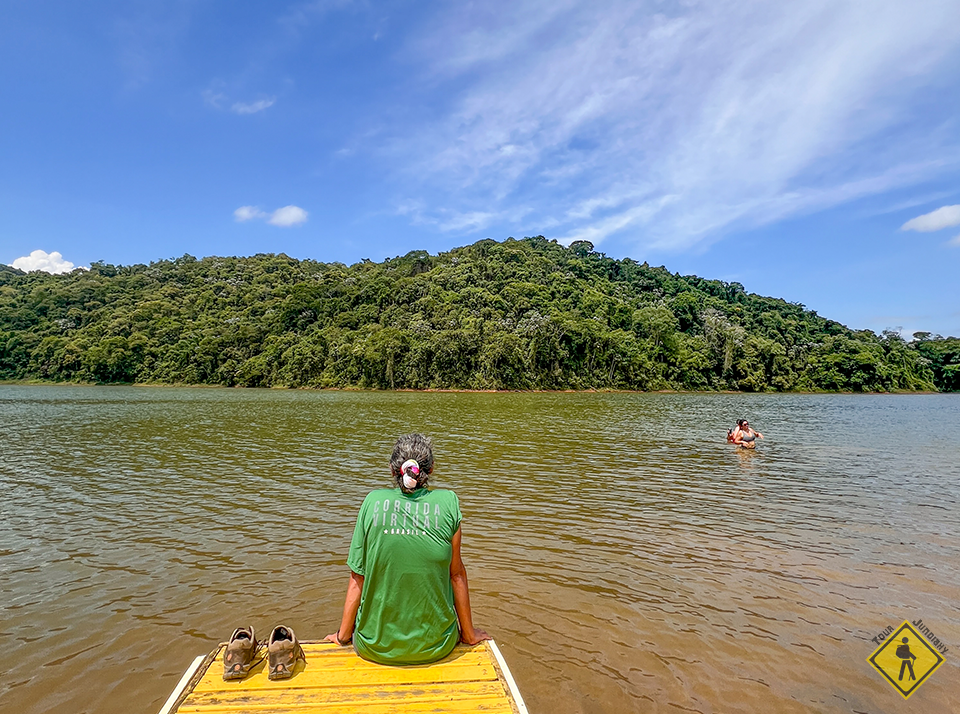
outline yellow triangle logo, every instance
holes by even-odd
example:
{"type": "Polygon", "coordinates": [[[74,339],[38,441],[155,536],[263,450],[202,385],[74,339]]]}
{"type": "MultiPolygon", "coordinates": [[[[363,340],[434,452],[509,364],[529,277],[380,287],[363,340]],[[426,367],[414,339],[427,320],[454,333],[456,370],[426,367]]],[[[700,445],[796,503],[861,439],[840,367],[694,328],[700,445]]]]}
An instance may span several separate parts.
{"type": "Polygon", "coordinates": [[[886,638],[867,660],[906,700],[945,660],[908,621],[904,621],[900,628],[886,638]]]}

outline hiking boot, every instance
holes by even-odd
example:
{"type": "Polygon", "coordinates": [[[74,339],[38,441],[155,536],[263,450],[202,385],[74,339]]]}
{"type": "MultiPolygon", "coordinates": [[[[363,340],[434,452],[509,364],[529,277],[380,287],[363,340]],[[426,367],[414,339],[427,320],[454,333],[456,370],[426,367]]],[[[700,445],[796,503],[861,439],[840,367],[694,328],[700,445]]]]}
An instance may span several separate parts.
{"type": "Polygon", "coordinates": [[[271,680],[291,678],[297,659],[305,659],[303,651],[292,629],[285,626],[276,626],[271,634],[268,646],[268,677],[271,680]]]}
{"type": "Polygon", "coordinates": [[[223,655],[223,664],[224,668],[223,675],[223,680],[235,680],[244,678],[254,665],[258,646],[253,627],[237,628],[233,633],[223,655]]]}

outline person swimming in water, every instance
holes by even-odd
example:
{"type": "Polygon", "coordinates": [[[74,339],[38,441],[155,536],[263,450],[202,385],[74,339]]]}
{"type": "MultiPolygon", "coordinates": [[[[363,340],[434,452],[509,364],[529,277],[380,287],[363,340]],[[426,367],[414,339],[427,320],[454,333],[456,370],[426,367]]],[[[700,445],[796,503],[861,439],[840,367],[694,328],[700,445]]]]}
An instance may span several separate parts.
{"type": "Polygon", "coordinates": [[[737,426],[733,429],[728,429],[727,434],[727,442],[732,443],[735,439],[734,433],[738,432],[744,420],[740,419],[741,420],[737,420],[737,426]]]}
{"type": "Polygon", "coordinates": [[[728,434],[728,440],[743,448],[753,449],[756,448],[756,438],[764,439],[762,434],[752,429],[747,420],[742,419],[737,421],[737,427],[728,434]]]}

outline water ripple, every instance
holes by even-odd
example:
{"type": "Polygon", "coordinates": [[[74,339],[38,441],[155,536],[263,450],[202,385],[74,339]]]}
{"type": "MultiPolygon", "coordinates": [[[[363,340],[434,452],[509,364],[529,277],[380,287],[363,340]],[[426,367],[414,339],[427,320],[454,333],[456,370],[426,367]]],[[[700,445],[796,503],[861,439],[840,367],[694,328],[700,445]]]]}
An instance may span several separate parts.
{"type": "MultiPolygon", "coordinates": [[[[291,391],[43,387],[0,387],[0,669],[0,699],[11,712],[156,712],[190,659],[247,622],[264,632],[281,620],[307,639],[323,637],[338,622],[346,580],[345,557],[358,505],[368,490],[388,484],[386,462],[395,436],[417,430],[433,435],[438,453],[434,485],[457,490],[464,513],[464,546],[477,622],[495,633],[533,712],[726,711],[882,711],[893,694],[864,668],[873,635],[889,624],[922,616],[946,642],[960,642],[960,510],[960,399],[945,395],[899,396],[320,393],[291,391]],[[725,428],[745,415],[766,434],[755,453],[724,444],[725,428]]],[[[960,711],[960,679],[949,660],[919,695],[928,711],[960,711]]]]}

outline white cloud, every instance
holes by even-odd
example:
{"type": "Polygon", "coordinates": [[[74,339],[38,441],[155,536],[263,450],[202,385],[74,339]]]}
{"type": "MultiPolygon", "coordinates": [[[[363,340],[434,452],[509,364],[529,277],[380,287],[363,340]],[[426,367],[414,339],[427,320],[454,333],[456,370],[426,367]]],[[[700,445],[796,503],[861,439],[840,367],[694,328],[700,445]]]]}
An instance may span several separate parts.
{"type": "Polygon", "coordinates": [[[249,103],[235,102],[231,107],[231,111],[240,115],[253,114],[264,110],[275,104],[275,98],[271,98],[249,103]]]}
{"type": "Polygon", "coordinates": [[[960,5],[937,0],[856,2],[825,0],[791,3],[733,0],[671,4],[618,0],[578,3],[568,0],[492,0],[482,5],[460,5],[437,18],[426,34],[413,39],[407,51],[425,64],[424,78],[450,95],[449,109],[428,127],[399,127],[390,151],[406,165],[400,201],[431,196],[416,218],[443,224],[444,213],[508,215],[516,205],[535,206],[528,222],[535,226],[555,222],[567,237],[622,235],[644,244],[675,249],[714,239],[735,225],[758,225],[925,181],[960,165],[960,155],[946,106],[941,113],[918,110],[917,94],[958,75],[955,58],[960,47],[960,5]]]}
{"type": "Polygon", "coordinates": [[[53,274],[57,274],[66,273],[72,271],[75,267],[74,263],[64,260],[60,252],[54,251],[49,254],[42,250],[33,250],[29,256],[17,258],[10,266],[26,272],[41,271],[53,274]]]}
{"type": "Polygon", "coordinates": [[[299,225],[306,222],[308,217],[307,211],[295,205],[289,205],[278,209],[273,212],[268,220],[271,225],[283,227],[289,227],[299,225]]]}
{"type": "Polygon", "coordinates": [[[234,213],[236,222],[244,222],[256,219],[264,219],[269,224],[280,227],[291,227],[305,223],[308,218],[308,212],[298,206],[290,205],[279,208],[271,213],[265,212],[255,206],[240,206],[234,213]]]}
{"type": "Polygon", "coordinates": [[[258,218],[266,217],[266,214],[258,208],[253,206],[242,206],[234,211],[235,220],[238,222],[243,222],[258,218]]]}
{"type": "Polygon", "coordinates": [[[901,226],[901,230],[906,230],[924,232],[931,232],[940,230],[944,228],[960,225],[960,205],[944,206],[934,211],[917,217],[908,221],[901,226]]]}
{"type": "Polygon", "coordinates": [[[960,234],[959,234],[953,238],[949,241],[948,240],[948,245],[959,247],[960,247],[960,234]]]}

